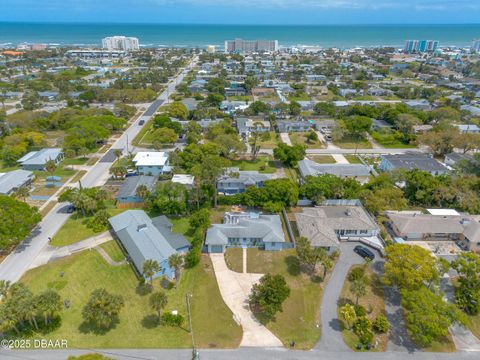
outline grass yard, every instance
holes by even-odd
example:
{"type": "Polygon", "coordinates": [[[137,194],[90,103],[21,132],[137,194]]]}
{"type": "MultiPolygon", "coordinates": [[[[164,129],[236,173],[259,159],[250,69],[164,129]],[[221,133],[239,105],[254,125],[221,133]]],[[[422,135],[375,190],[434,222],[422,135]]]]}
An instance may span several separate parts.
{"type": "Polygon", "coordinates": [[[299,175],[296,169],[287,167],[284,168],[284,169],[287,176],[289,178],[296,183],[297,183],[299,175]]]}
{"type": "Polygon", "coordinates": [[[57,205],[57,201],[50,201],[47,206],[45,206],[41,211],[40,209],[40,214],[44,217],[57,205]]]}
{"type": "Polygon", "coordinates": [[[275,165],[273,161],[270,157],[264,156],[260,156],[255,160],[235,160],[231,161],[231,167],[238,167],[240,171],[258,171],[261,173],[275,173],[276,171],[275,165]]]}
{"type": "MultiPolygon", "coordinates": [[[[277,133],[274,131],[270,131],[269,130],[268,135],[262,136],[264,135],[260,135],[257,140],[257,145],[259,145],[261,149],[271,149],[275,148],[278,144],[279,140],[278,142],[277,133]]],[[[250,140],[250,144],[253,145],[253,142],[251,138],[250,140]]]]}
{"type": "Polygon", "coordinates": [[[317,163],[322,164],[331,164],[336,163],[335,159],[330,155],[309,155],[308,158],[309,159],[317,163]]]}
{"type": "Polygon", "coordinates": [[[357,155],[346,154],[348,155],[344,155],[344,156],[350,164],[363,164],[357,155]]]}
{"type": "Polygon", "coordinates": [[[288,134],[292,143],[292,145],[304,145],[311,149],[319,149],[324,148],[324,147],[323,143],[319,140],[313,141],[308,141],[306,137],[308,133],[309,132],[293,132],[288,134]]]}
{"type": "Polygon", "coordinates": [[[64,159],[63,164],[66,165],[84,165],[90,159],[87,157],[83,158],[83,157],[79,158],[68,158],[64,159]]]}
{"type": "Polygon", "coordinates": [[[354,139],[348,136],[346,136],[340,140],[337,140],[333,141],[334,145],[344,149],[371,149],[372,147],[371,143],[366,139],[360,139],[358,142],[354,139]]]}
{"type": "Polygon", "coordinates": [[[414,148],[417,146],[414,144],[406,143],[400,140],[401,136],[400,132],[395,132],[389,130],[380,132],[376,131],[372,131],[371,134],[372,138],[380,145],[386,148],[414,148]]]}
{"type": "MultiPolygon", "coordinates": [[[[64,246],[72,244],[76,242],[81,241],[93,236],[97,235],[102,232],[108,229],[105,229],[100,232],[96,232],[91,229],[87,227],[86,223],[89,217],[84,217],[77,213],[73,213],[67,220],[64,224],[59,230],[53,237],[51,243],[52,246],[64,246]]],[[[107,209],[111,217],[118,214],[128,209],[119,209],[111,207],[107,209]]]]}
{"type": "Polygon", "coordinates": [[[189,218],[183,217],[179,218],[175,218],[171,217],[173,218],[169,218],[173,226],[172,227],[172,232],[175,233],[181,234],[185,236],[187,240],[191,241],[192,239],[192,235],[190,232],[189,218]]]}
{"type": "Polygon", "coordinates": [[[230,206],[224,205],[225,206],[220,205],[215,208],[210,209],[210,220],[211,224],[215,224],[215,223],[219,224],[223,222],[224,214],[225,212],[230,210],[230,206]]]}
{"type": "MultiPolygon", "coordinates": [[[[369,268],[368,268],[365,273],[369,280],[369,284],[367,287],[366,295],[360,298],[358,304],[364,307],[367,312],[367,317],[373,322],[378,315],[385,315],[385,305],[384,300],[383,287],[377,275],[369,268]]],[[[344,341],[352,350],[357,351],[356,347],[359,342],[357,335],[351,330],[344,327],[342,322],[342,333],[344,341]]],[[[339,301],[339,307],[348,302],[354,304],[355,304],[356,298],[350,291],[350,281],[346,278],[339,301]]],[[[373,344],[377,343],[377,347],[369,351],[386,351],[388,340],[388,334],[375,334],[373,344]]],[[[362,266],[362,265],[352,266],[351,269],[362,266]]]]}
{"type": "Polygon", "coordinates": [[[224,255],[226,263],[229,269],[236,272],[241,273],[243,272],[243,249],[241,248],[227,248],[224,255]]]}
{"type": "Polygon", "coordinates": [[[4,162],[0,160],[0,172],[9,172],[15,170],[20,169],[20,167],[16,165],[17,166],[7,166],[4,162]]]}
{"type": "Polygon", "coordinates": [[[253,273],[263,273],[280,274],[284,276],[291,290],[290,297],[283,303],[283,312],[278,313],[275,320],[266,324],[266,327],[270,330],[288,347],[291,341],[296,341],[296,349],[311,349],[319,339],[321,334],[319,326],[320,320],[320,310],[321,296],[323,289],[323,282],[312,281],[310,277],[300,272],[299,267],[294,249],[284,250],[280,252],[274,252],[255,249],[248,249],[247,264],[247,271],[253,273]]]}
{"type": "Polygon", "coordinates": [[[122,261],[125,259],[125,255],[118,244],[115,240],[111,240],[100,245],[110,257],[113,261],[118,262],[122,261]]]}
{"type": "MultiPolygon", "coordinates": [[[[48,288],[55,288],[63,299],[70,299],[71,307],[61,313],[62,320],[60,327],[45,335],[32,333],[32,338],[67,339],[70,348],[189,348],[191,344],[191,337],[187,330],[188,322],[183,323],[183,328],[157,326],[154,314],[149,305],[149,296],[138,287],[139,283],[130,265],[111,266],[95,251],[85,251],[50,263],[27,272],[21,280],[36,294],[48,288]],[[90,325],[83,323],[81,312],[92,291],[102,286],[112,293],[122,295],[125,303],[119,317],[119,322],[105,334],[94,333],[90,325]],[[64,277],[58,276],[63,272],[64,277]]],[[[208,256],[202,256],[201,264],[192,269],[184,270],[179,286],[175,289],[165,290],[168,297],[168,304],[164,311],[176,310],[187,319],[186,294],[192,293],[191,307],[193,327],[197,348],[234,348],[239,345],[242,335],[241,327],[234,322],[232,315],[220,296],[212,266],[208,256]]],[[[158,280],[154,287],[160,289],[158,280]]]]}

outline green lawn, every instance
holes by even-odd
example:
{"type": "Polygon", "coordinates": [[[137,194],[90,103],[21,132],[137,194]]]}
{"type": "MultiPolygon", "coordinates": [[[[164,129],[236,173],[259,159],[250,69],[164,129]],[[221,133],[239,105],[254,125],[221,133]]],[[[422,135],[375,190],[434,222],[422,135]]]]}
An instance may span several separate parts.
{"type": "MultiPolygon", "coordinates": [[[[188,322],[184,323],[183,328],[157,326],[154,313],[148,305],[149,297],[138,288],[138,280],[129,264],[111,267],[96,251],[84,251],[27,272],[21,280],[36,294],[48,288],[55,288],[63,299],[70,299],[71,307],[61,313],[62,321],[60,327],[46,335],[32,333],[32,338],[67,339],[70,348],[190,348],[191,338],[188,332],[188,322]],[[94,333],[89,325],[83,324],[81,312],[93,289],[105,287],[109,292],[123,296],[125,305],[120,314],[118,323],[105,334],[94,333]]],[[[203,255],[201,263],[193,269],[184,270],[179,286],[175,289],[167,290],[168,304],[164,311],[176,310],[187,319],[187,312],[185,299],[187,293],[191,293],[192,320],[196,344],[199,348],[234,348],[238,346],[242,335],[241,327],[234,322],[232,315],[220,296],[210,259],[203,255]]],[[[154,287],[158,290],[160,286],[157,280],[154,287]]]]}
{"type": "Polygon", "coordinates": [[[323,143],[319,140],[313,141],[308,141],[306,137],[306,135],[309,133],[305,132],[291,132],[293,133],[289,133],[289,136],[291,141],[293,145],[298,145],[296,144],[308,146],[307,147],[307,148],[316,149],[324,148],[324,147],[323,143]]]}
{"type": "Polygon", "coordinates": [[[386,131],[381,131],[383,132],[372,131],[371,134],[372,138],[380,145],[386,148],[414,148],[417,146],[414,144],[407,144],[401,141],[399,132],[386,131]]]}
{"type": "Polygon", "coordinates": [[[90,159],[87,157],[83,158],[83,157],[81,158],[66,158],[63,162],[64,165],[83,165],[90,159]]]}
{"type": "Polygon", "coordinates": [[[227,265],[229,269],[236,272],[241,273],[243,272],[243,249],[241,248],[227,248],[225,252],[225,260],[227,265]]]}
{"type": "Polygon", "coordinates": [[[320,164],[329,164],[336,163],[335,159],[330,155],[309,155],[308,158],[313,161],[320,164]]]}
{"type": "MultiPolygon", "coordinates": [[[[262,139],[262,135],[259,136],[257,140],[257,145],[259,145],[261,149],[271,149],[275,148],[278,144],[277,132],[273,131],[268,131],[269,135],[267,138],[267,136],[262,139]]],[[[252,145],[253,144],[252,139],[250,139],[250,144],[252,145]]]]}
{"type": "Polygon", "coordinates": [[[360,164],[362,163],[358,156],[356,155],[352,155],[348,154],[343,156],[348,160],[349,163],[354,164],[360,164]]]}
{"type": "Polygon", "coordinates": [[[341,148],[348,149],[371,149],[372,147],[371,143],[366,139],[361,139],[358,141],[350,137],[346,136],[340,140],[333,141],[334,145],[335,145],[341,148]]]}
{"type": "Polygon", "coordinates": [[[274,163],[270,157],[263,156],[259,156],[256,160],[235,160],[231,161],[231,167],[238,167],[240,171],[258,171],[261,173],[275,173],[276,169],[274,163]]]}
{"type": "Polygon", "coordinates": [[[115,240],[112,240],[107,242],[100,245],[110,257],[113,261],[118,262],[119,262],[125,259],[125,255],[118,244],[115,240]]]}
{"type": "MultiPolygon", "coordinates": [[[[79,213],[75,213],[69,217],[65,223],[53,237],[50,245],[57,246],[63,246],[71,244],[88,238],[96,235],[102,232],[107,230],[106,228],[100,232],[95,232],[91,229],[87,227],[86,222],[90,217],[82,217],[79,213]]],[[[112,216],[116,215],[126,210],[127,209],[119,209],[111,207],[107,209],[109,213],[112,216]]]]}
{"type": "Polygon", "coordinates": [[[247,264],[247,271],[253,273],[263,273],[280,274],[284,276],[291,290],[290,297],[283,303],[283,312],[278,313],[275,320],[266,324],[267,328],[269,329],[288,347],[291,341],[295,341],[297,349],[311,349],[320,338],[320,328],[316,326],[320,324],[320,309],[321,297],[323,289],[323,283],[314,281],[308,276],[299,272],[299,267],[294,249],[277,252],[266,251],[255,249],[248,249],[247,264]]]}
{"type": "Polygon", "coordinates": [[[173,226],[172,227],[172,232],[184,235],[187,239],[187,240],[191,241],[192,235],[189,231],[190,229],[189,220],[190,219],[186,217],[176,218],[171,217],[173,218],[169,218],[173,226]]]}

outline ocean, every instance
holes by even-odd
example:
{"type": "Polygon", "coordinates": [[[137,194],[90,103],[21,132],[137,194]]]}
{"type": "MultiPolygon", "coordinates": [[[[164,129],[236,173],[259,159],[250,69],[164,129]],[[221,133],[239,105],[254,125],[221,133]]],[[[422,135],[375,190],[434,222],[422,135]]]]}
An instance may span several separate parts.
{"type": "Polygon", "coordinates": [[[0,46],[8,44],[14,45],[22,43],[40,43],[81,46],[99,46],[103,37],[115,35],[122,35],[138,37],[142,46],[157,47],[165,46],[188,47],[204,47],[208,45],[223,47],[224,40],[237,38],[250,39],[274,39],[279,41],[280,46],[313,46],[346,48],[359,47],[393,46],[402,47],[406,39],[426,39],[439,40],[441,46],[469,46],[474,38],[480,38],[480,24],[462,25],[307,25],[292,26],[271,25],[205,25],[137,24],[35,23],[0,23],[0,46]]]}

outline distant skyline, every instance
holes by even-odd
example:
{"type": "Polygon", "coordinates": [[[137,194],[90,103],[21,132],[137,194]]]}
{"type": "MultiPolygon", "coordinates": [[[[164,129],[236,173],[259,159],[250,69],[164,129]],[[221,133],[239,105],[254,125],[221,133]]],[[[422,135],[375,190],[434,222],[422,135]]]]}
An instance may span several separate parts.
{"type": "Polygon", "coordinates": [[[80,22],[105,23],[205,24],[307,25],[352,24],[479,24],[480,1],[475,0],[319,0],[148,0],[1,0],[0,22],[57,22],[76,23],[80,22]]]}

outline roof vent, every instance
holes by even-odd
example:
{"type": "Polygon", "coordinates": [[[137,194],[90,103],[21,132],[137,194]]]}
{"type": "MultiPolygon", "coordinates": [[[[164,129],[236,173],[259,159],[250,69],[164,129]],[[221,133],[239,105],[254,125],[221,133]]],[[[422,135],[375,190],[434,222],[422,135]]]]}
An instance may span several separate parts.
{"type": "Polygon", "coordinates": [[[351,216],[352,214],[351,215],[351,210],[349,209],[348,208],[345,212],[346,216],[351,216]]]}
{"type": "Polygon", "coordinates": [[[147,224],[139,224],[137,227],[137,232],[139,232],[143,229],[147,228],[147,224]]]}

